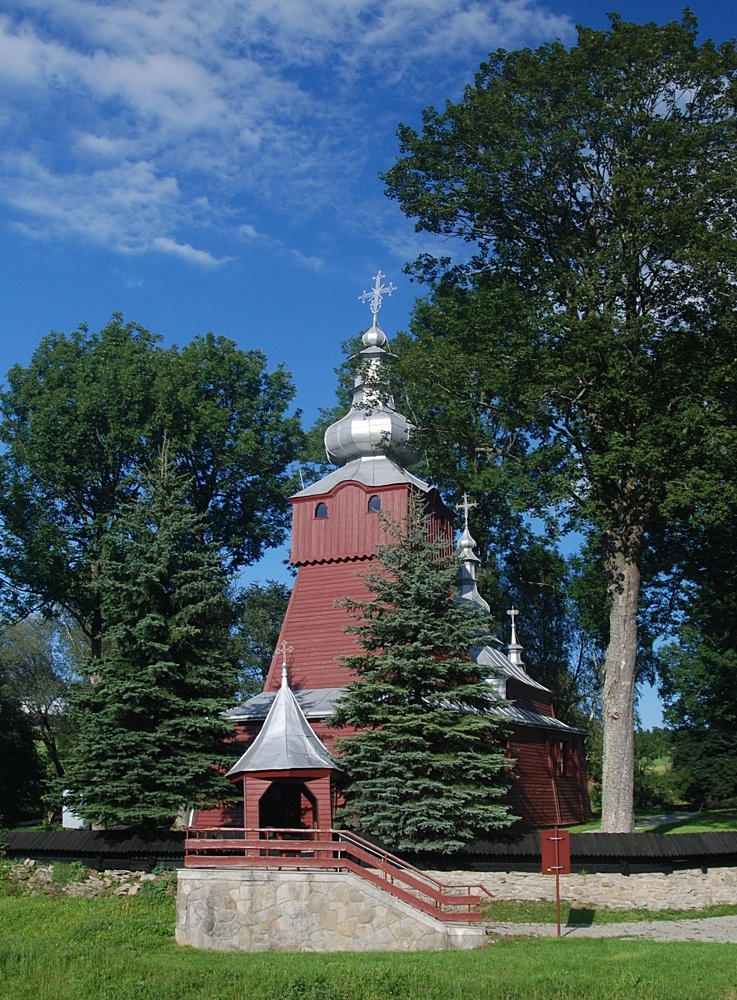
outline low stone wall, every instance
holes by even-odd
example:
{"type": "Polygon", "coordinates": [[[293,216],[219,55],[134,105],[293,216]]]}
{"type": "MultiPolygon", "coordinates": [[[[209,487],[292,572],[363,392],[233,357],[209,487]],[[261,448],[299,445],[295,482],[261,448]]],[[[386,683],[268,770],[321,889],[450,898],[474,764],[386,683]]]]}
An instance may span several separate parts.
{"type": "Polygon", "coordinates": [[[249,869],[183,869],[178,872],[176,939],[179,944],[223,951],[290,951],[313,952],[346,951],[405,951],[479,947],[486,939],[483,927],[448,926],[393,897],[350,872],[284,871],[249,869]]]}
{"type": "MultiPolygon", "coordinates": [[[[627,909],[631,908],[695,910],[711,905],[737,904],[737,868],[712,868],[704,872],[700,869],[678,871],[668,874],[657,873],[619,874],[574,874],[560,877],[561,899],[585,908],[600,908],[627,909]]],[[[450,872],[429,872],[432,876],[447,883],[481,883],[499,900],[555,900],[555,877],[526,872],[488,873],[454,871],[450,872]]]]}

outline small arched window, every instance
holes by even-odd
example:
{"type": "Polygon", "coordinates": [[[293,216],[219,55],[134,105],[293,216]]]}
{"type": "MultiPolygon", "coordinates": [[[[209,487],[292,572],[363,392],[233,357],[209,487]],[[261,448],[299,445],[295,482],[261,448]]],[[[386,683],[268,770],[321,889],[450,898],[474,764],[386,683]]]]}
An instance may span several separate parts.
{"type": "Polygon", "coordinates": [[[316,505],[315,511],[315,518],[320,519],[326,519],[328,516],[328,508],[326,503],[321,502],[316,505]]]}
{"type": "Polygon", "coordinates": [[[367,508],[369,512],[375,512],[381,510],[381,498],[377,495],[372,495],[369,499],[367,508]]]}

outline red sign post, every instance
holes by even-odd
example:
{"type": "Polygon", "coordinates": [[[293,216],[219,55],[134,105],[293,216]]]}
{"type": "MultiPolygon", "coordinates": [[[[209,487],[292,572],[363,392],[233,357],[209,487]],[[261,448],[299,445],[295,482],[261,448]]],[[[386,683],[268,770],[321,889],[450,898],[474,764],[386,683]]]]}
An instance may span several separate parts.
{"type": "Polygon", "coordinates": [[[542,874],[546,875],[555,874],[556,895],[557,935],[561,937],[560,890],[559,878],[561,874],[565,875],[571,873],[570,849],[570,832],[556,827],[552,830],[541,830],[542,874]]]}

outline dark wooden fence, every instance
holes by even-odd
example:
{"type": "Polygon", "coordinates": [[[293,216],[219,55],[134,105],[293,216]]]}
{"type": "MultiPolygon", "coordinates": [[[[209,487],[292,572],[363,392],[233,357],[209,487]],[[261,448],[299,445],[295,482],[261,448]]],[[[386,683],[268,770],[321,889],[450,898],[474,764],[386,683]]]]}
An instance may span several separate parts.
{"type": "MultiPolygon", "coordinates": [[[[737,867],[737,832],[686,834],[612,834],[592,833],[570,834],[573,872],[667,872],[696,868],[737,867]]],[[[0,832],[0,843],[9,859],[31,858],[40,861],[80,861],[94,869],[116,868],[134,870],[184,867],[184,831],[74,831],[0,832]]],[[[540,834],[531,834],[501,837],[493,841],[476,843],[456,855],[427,854],[401,856],[421,869],[480,871],[540,871],[540,834]]]]}
{"type": "Polygon", "coordinates": [[[4,846],[5,855],[11,859],[33,859],[40,862],[59,862],[80,861],[90,868],[97,870],[114,869],[137,870],[151,870],[155,868],[177,868],[183,866],[185,833],[181,831],[114,830],[106,831],[63,830],[38,832],[12,831],[0,831],[0,852],[4,846]]]}

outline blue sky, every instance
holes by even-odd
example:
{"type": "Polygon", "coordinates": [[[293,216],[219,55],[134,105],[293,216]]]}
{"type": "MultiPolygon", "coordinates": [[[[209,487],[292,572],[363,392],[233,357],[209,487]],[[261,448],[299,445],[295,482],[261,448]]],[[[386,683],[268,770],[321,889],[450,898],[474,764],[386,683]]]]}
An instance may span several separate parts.
{"type": "MultiPolygon", "coordinates": [[[[307,426],[321,407],[332,403],[341,340],[370,324],[370,312],[357,300],[379,268],[398,288],[381,313],[387,334],[405,326],[414,298],[421,291],[400,274],[403,264],[431,245],[384,195],[380,175],[397,157],[397,123],[419,124],[421,108],[458,97],[489,50],[574,40],[576,23],[602,29],[612,8],[631,21],[681,19],[682,2],[594,0],[384,0],[142,0],[3,0],[0,10],[0,373],[29,359],[40,338],[51,329],[69,332],[83,322],[98,330],[115,310],[180,344],[207,330],[230,337],[245,349],[263,348],[272,364],[283,362],[292,371],[307,426]]],[[[736,33],[730,4],[694,0],[702,36],[721,41],[736,33]]],[[[255,576],[275,575],[280,563],[272,558],[255,576]]]]}

